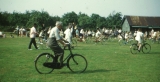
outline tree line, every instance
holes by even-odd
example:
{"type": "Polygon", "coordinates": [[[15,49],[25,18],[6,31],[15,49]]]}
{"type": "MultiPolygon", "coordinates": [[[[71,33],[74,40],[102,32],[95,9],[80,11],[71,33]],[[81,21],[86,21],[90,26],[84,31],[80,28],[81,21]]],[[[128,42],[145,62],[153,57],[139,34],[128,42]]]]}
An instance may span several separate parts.
{"type": "Polygon", "coordinates": [[[14,11],[13,13],[9,13],[5,11],[6,12],[0,12],[0,30],[7,31],[13,31],[17,26],[26,28],[31,28],[34,22],[38,24],[38,28],[39,30],[42,26],[42,24],[45,24],[46,27],[51,27],[55,26],[56,21],[62,21],[64,26],[63,28],[69,24],[74,22],[79,28],[91,29],[100,28],[106,27],[107,28],[115,28],[115,26],[119,28],[121,27],[122,17],[122,16],[121,12],[117,12],[113,11],[114,12],[110,13],[108,17],[103,17],[97,14],[94,14],[94,13],[90,16],[87,15],[87,14],[79,12],[77,15],[74,11],[66,13],[61,17],[57,16],[50,16],[47,11],[39,11],[34,10],[30,11],[26,11],[25,13],[22,13],[14,11]]]}

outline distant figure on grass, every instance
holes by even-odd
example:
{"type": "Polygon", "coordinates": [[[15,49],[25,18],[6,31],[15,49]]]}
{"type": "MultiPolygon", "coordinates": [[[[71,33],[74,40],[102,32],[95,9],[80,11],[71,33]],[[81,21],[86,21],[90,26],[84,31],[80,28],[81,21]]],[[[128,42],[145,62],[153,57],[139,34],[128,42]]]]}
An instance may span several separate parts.
{"type": "Polygon", "coordinates": [[[101,34],[99,30],[97,30],[95,37],[95,41],[98,42],[100,41],[100,38],[101,34]]]}
{"type": "Polygon", "coordinates": [[[36,30],[37,24],[35,22],[33,26],[30,30],[30,38],[31,38],[28,48],[29,50],[33,50],[31,48],[32,42],[33,44],[37,50],[38,48],[36,44],[35,38],[37,33],[36,30]]]}

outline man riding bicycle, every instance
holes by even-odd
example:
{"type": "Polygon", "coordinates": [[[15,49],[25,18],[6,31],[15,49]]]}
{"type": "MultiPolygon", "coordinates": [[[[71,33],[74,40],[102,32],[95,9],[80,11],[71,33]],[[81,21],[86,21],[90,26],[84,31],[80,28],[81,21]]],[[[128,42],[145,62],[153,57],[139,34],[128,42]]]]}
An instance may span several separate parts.
{"type": "Polygon", "coordinates": [[[139,46],[138,50],[139,52],[142,45],[143,38],[143,34],[140,28],[139,28],[136,35],[135,39],[138,43],[138,47],[139,46]]]}
{"type": "Polygon", "coordinates": [[[62,66],[63,65],[63,61],[64,51],[58,44],[59,41],[63,46],[66,46],[65,42],[68,42],[66,41],[62,38],[60,36],[60,29],[61,29],[63,24],[61,23],[63,22],[57,21],[56,24],[57,25],[53,28],[51,30],[48,41],[48,43],[47,41],[48,45],[53,52],[54,52],[56,60],[55,58],[55,62],[58,62],[58,58],[60,55],[60,65],[62,66]]]}

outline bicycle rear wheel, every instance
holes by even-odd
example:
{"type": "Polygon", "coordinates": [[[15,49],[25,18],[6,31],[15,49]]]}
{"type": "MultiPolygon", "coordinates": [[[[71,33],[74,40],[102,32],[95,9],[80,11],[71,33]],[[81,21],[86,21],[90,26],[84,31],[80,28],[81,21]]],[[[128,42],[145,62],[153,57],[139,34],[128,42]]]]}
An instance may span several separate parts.
{"type": "Polygon", "coordinates": [[[73,54],[67,61],[68,67],[72,72],[77,73],[81,73],[85,71],[86,69],[88,64],[86,58],[84,56],[77,54],[73,54]]]}
{"type": "Polygon", "coordinates": [[[54,70],[53,67],[53,63],[54,59],[53,55],[52,55],[48,53],[43,53],[41,54],[36,58],[35,63],[35,67],[38,73],[42,74],[46,74],[50,73],[54,70]]]}
{"type": "Polygon", "coordinates": [[[149,53],[151,49],[151,46],[147,43],[145,43],[142,47],[142,52],[145,53],[149,53]]]}
{"type": "Polygon", "coordinates": [[[130,50],[132,54],[136,54],[140,51],[138,51],[138,47],[137,44],[133,44],[130,46],[130,50]]]}

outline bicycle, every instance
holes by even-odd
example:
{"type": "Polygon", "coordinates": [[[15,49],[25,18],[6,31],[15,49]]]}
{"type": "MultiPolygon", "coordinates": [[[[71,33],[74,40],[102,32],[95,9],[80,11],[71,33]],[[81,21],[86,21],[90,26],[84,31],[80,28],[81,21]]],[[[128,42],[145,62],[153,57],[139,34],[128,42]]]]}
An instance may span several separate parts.
{"type": "Polygon", "coordinates": [[[145,54],[150,52],[151,48],[151,47],[145,40],[144,42],[143,40],[142,45],[140,49],[141,50],[138,50],[139,46],[138,47],[137,43],[133,43],[130,47],[130,50],[132,54],[135,54],[140,52],[141,51],[145,54]]]}
{"type": "Polygon", "coordinates": [[[62,66],[60,66],[60,63],[55,62],[55,55],[53,55],[50,53],[43,53],[37,56],[37,58],[35,60],[35,67],[37,72],[41,74],[46,74],[50,73],[55,69],[61,69],[65,66],[66,66],[70,69],[69,70],[75,73],[81,73],[85,71],[88,65],[87,61],[85,57],[79,54],[73,54],[71,49],[70,45],[68,45],[70,53],[67,57],[63,59],[63,64],[66,60],[66,64],[65,64],[62,66]]]}

